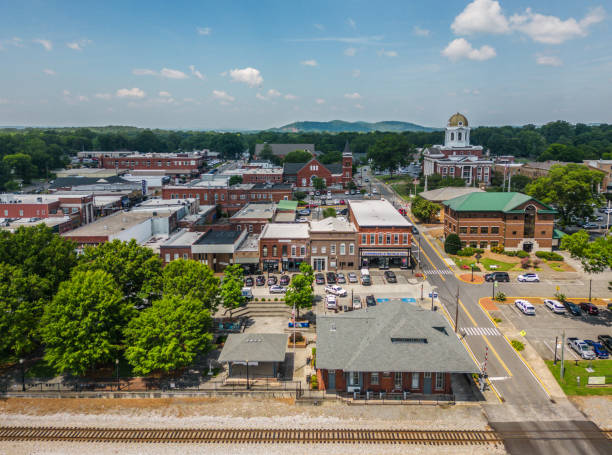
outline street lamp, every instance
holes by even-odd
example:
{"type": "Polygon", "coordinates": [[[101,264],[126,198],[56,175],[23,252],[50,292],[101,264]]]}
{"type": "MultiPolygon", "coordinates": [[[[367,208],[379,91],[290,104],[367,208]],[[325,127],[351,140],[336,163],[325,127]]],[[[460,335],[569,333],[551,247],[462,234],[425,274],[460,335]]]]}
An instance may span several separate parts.
{"type": "Polygon", "coordinates": [[[117,391],[119,391],[119,359],[117,358],[115,359],[116,369],[116,375],[117,387],[117,391]]]}
{"type": "Polygon", "coordinates": [[[19,361],[21,369],[22,388],[23,393],[24,392],[26,391],[25,384],[25,376],[24,359],[20,357],[19,361]]]}
{"type": "Polygon", "coordinates": [[[474,279],[474,264],[472,264],[474,263],[470,264],[471,270],[471,280],[473,283],[474,279]]]}

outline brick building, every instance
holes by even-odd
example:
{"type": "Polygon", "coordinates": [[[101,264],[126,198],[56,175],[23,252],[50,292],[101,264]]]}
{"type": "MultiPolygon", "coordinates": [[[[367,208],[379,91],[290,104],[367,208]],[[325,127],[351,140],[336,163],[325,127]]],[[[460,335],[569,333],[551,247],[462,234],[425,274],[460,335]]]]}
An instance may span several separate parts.
{"type": "Polygon", "coordinates": [[[125,156],[100,156],[100,167],[108,169],[151,170],[163,170],[167,175],[184,176],[194,176],[199,175],[205,163],[204,157],[198,154],[188,153],[165,154],[163,153],[151,153],[147,154],[133,154],[125,156]]]}
{"type": "Polygon", "coordinates": [[[391,301],[365,309],[334,315],[317,315],[317,357],[316,362],[319,390],[365,394],[369,392],[402,393],[437,395],[453,393],[451,376],[477,373],[478,369],[454,332],[440,312],[423,309],[413,304],[397,301],[391,301]]]}
{"type": "Polygon", "coordinates": [[[47,218],[69,216],[72,220],[73,227],[77,227],[83,224],[87,224],[94,221],[94,198],[92,194],[50,195],[14,194],[2,194],[0,197],[0,217],[5,218],[36,218],[43,219],[47,218]]]}
{"type": "Polygon", "coordinates": [[[354,224],[340,218],[329,217],[319,221],[314,221],[310,223],[310,240],[311,264],[315,271],[351,269],[355,269],[359,264],[356,229],[354,224]]]}
{"type": "Polygon", "coordinates": [[[229,221],[233,230],[241,231],[245,231],[258,234],[262,232],[264,226],[272,220],[276,212],[276,204],[270,203],[248,203],[230,218],[229,221]]]}
{"type": "Polygon", "coordinates": [[[260,236],[259,243],[259,253],[261,266],[261,270],[268,271],[295,271],[299,270],[299,265],[303,262],[310,262],[309,241],[309,228],[307,224],[275,223],[270,223],[265,226],[260,236]]]}
{"type": "Polygon", "coordinates": [[[342,156],[342,163],[322,164],[317,158],[313,157],[309,162],[303,163],[285,163],[283,169],[283,175],[284,181],[293,184],[299,188],[308,189],[313,187],[313,178],[316,177],[323,179],[325,185],[329,187],[333,186],[340,187],[346,187],[352,180],[352,175],[353,157],[347,141],[342,156]]]}
{"type": "Polygon", "coordinates": [[[522,193],[511,192],[499,193],[484,192],[467,194],[444,202],[444,229],[445,237],[451,233],[458,234],[463,246],[468,246],[482,248],[503,245],[505,249],[530,251],[543,250],[551,250],[553,243],[555,210],[535,199],[522,193]]]}
{"type": "Polygon", "coordinates": [[[395,209],[387,200],[350,200],[349,205],[349,219],[355,226],[357,230],[357,240],[359,251],[359,264],[363,267],[378,267],[384,270],[391,267],[410,268],[411,262],[412,224],[395,209]]]}
{"type": "Polygon", "coordinates": [[[255,156],[260,157],[263,150],[266,145],[269,145],[272,154],[280,158],[283,158],[290,153],[296,151],[305,151],[309,153],[314,154],[315,152],[315,148],[314,144],[275,144],[271,143],[269,144],[263,143],[265,144],[256,144],[255,149],[255,156]]]}

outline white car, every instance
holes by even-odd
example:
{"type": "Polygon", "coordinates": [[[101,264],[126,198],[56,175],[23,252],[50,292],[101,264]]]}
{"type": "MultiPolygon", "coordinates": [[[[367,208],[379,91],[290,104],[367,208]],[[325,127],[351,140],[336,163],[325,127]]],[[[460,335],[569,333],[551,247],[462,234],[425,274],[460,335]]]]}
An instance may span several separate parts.
{"type": "Polygon", "coordinates": [[[516,279],[520,282],[539,282],[539,276],[535,273],[525,273],[527,274],[519,275],[516,279]]]}
{"type": "Polygon", "coordinates": [[[569,337],[567,340],[568,345],[577,353],[579,354],[581,358],[588,360],[593,360],[597,357],[594,352],[589,345],[582,340],[575,337],[569,337]]]}
{"type": "Polygon", "coordinates": [[[516,300],[515,301],[515,305],[523,314],[528,315],[535,315],[535,308],[529,301],[522,299],[518,299],[516,300]]]}
{"type": "Polygon", "coordinates": [[[372,194],[377,194],[378,192],[377,188],[373,188],[372,190],[372,194]]]}
{"type": "Polygon", "coordinates": [[[346,192],[343,194],[348,195],[350,194],[349,191],[344,191],[346,192]]]}
{"type": "Polygon", "coordinates": [[[272,294],[278,293],[278,294],[282,293],[286,293],[287,289],[287,288],[282,286],[276,285],[272,285],[271,287],[270,285],[269,292],[272,294]]]}
{"type": "Polygon", "coordinates": [[[296,222],[301,223],[307,223],[308,221],[308,219],[303,217],[298,217],[296,221],[296,222]]]}
{"type": "Polygon", "coordinates": [[[337,301],[335,296],[333,295],[327,295],[326,298],[326,305],[327,309],[336,309],[337,307],[337,301]]]}
{"type": "Polygon", "coordinates": [[[325,287],[325,292],[328,293],[341,297],[345,296],[347,295],[347,291],[342,288],[341,286],[335,285],[329,285],[325,287]]]}
{"type": "Polygon", "coordinates": [[[554,313],[561,314],[565,314],[566,310],[565,306],[563,304],[556,300],[550,299],[544,299],[544,303],[546,307],[552,311],[554,313]]]}

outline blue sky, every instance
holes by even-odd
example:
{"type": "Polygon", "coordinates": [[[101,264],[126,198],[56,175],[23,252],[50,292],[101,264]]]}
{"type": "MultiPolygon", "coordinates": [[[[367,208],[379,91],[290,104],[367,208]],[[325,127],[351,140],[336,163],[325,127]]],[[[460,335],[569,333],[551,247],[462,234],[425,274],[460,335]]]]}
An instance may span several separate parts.
{"type": "Polygon", "coordinates": [[[2,2],[0,21],[0,125],[128,125],[168,128],[269,128],[300,120],[402,120],[430,126],[443,126],[452,112],[465,112],[473,125],[491,125],[539,123],[560,119],[576,122],[612,122],[612,35],[610,29],[611,6],[607,1],[494,0],[297,2],[277,1],[191,1],[22,1],[2,2]]]}

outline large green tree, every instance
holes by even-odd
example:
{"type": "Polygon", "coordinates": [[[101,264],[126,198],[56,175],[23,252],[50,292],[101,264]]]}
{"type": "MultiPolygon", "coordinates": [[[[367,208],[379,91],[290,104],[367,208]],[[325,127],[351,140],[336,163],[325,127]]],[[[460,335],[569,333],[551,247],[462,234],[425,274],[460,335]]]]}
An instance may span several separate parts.
{"type": "Polygon", "coordinates": [[[209,309],[214,313],[217,309],[220,297],[219,279],[214,276],[212,270],[206,265],[193,260],[188,260],[178,259],[171,262],[165,266],[162,273],[163,289],[163,293],[164,297],[175,296],[182,298],[191,298],[199,300],[205,308],[209,309]]]}
{"type": "Polygon", "coordinates": [[[229,310],[231,316],[232,310],[243,304],[245,299],[242,295],[243,277],[244,272],[242,267],[238,264],[226,266],[224,272],[223,281],[221,285],[221,289],[220,293],[223,306],[229,310]]]}
{"type": "Polygon", "coordinates": [[[310,161],[313,157],[311,153],[303,150],[296,150],[289,153],[285,156],[284,161],[286,163],[306,163],[310,161]]]}
{"type": "Polygon", "coordinates": [[[122,349],[122,331],[135,312],[130,303],[126,301],[112,276],[103,270],[74,272],[72,279],[61,284],[59,290],[51,303],[46,306],[41,323],[41,334],[45,349],[45,360],[59,372],[70,371],[78,375],[83,375],[96,366],[110,362],[117,358],[122,349]]]}
{"type": "Polygon", "coordinates": [[[296,311],[296,317],[299,317],[299,313],[300,309],[308,309],[312,307],[312,304],[314,293],[312,286],[314,279],[314,273],[312,267],[306,262],[300,264],[300,274],[295,275],[288,287],[285,297],[285,304],[292,307],[295,305],[296,311]]]}
{"type": "Polygon", "coordinates": [[[612,236],[600,237],[591,242],[588,232],[581,230],[571,235],[564,236],[561,241],[561,248],[566,250],[570,253],[572,257],[580,260],[586,273],[600,273],[612,267],[612,236]]]}
{"type": "Polygon", "coordinates": [[[388,169],[391,174],[401,165],[406,164],[410,159],[413,148],[404,135],[386,135],[375,142],[369,149],[367,153],[367,158],[372,160],[375,168],[384,170],[388,169]]]}
{"type": "Polygon", "coordinates": [[[77,268],[81,271],[86,270],[104,270],[113,277],[124,296],[134,302],[154,299],[161,291],[162,261],[150,248],[138,245],[134,239],[124,242],[116,239],[94,247],[87,247],[82,255],[81,262],[77,268]]]}
{"type": "Polygon", "coordinates": [[[412,213],[419,219],[425,222],[429,222],[437,217],[441,209],[440,205],[427,200],[417,195],[412,201],[411,208],[412,213]]]}
{"type": "Polygon", "coordinates": [[[125,353],[125,357],[132,366],[134,373],[144,375],[154,372],[162,372],[166,373],[179,370],[193,363],[197,355],[205,352],[210,348],[212,340],[212,320],[210,312],[199,299],[187,296],[170,295],[154,302],[151,307],[140,312],[138,316],[130,321],[125,333],[127,347],[125,353]]]}
{"type": "Polygon", "coordinates": [[[317,177],[313,177],[312,180],[313,187],[317,190],[325,190],[326,188],[326,184],[323,178],[317,177]]]}
{"type": "Polygon", "coordinates": [[[526,186],[525,190],[527,194],[547,204],[553,205],[559,212],[562,224],[567,225],[572,224],[572,217],[584,218],[592,214],[594,205],[602,204],[602,198],[598,191],[598,187],[602,182],[604,174],[600,171],[592,170],[583,165],[577,164],[569,164],[564,166],[560,165],[553,166],[547,176],[540,177],[526,186]]]}

